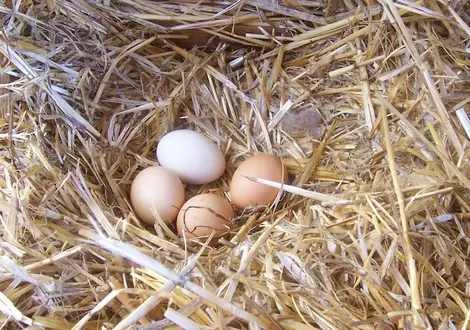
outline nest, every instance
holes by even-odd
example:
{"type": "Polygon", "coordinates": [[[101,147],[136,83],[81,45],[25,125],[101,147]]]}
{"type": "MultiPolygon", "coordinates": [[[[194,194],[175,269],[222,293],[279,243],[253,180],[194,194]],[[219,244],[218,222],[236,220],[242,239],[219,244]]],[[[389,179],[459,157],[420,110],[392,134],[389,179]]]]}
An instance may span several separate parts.
{"type": "Polygon", "coordinates": [[[470,325],[470,240],[469,119],[466,111],[470,98],[470,5],[467,1],[317,0],[161,1],[129,0],[4,0],[0,5],[1,36],[0,41],[1,204],[0,243],[0,322],[5,329],[367,329],[468,329],[470,325]],[[252,154],[273,153],[282,157],[292,178],[279,201],[263,213],[239,212],[232,232],[214,248],[203,242],[191,245],[175,235],[174,228],[158,224],[150,228],[137,219],[129,202],[129,187],[137,172],[156,163],[155,148],[164,133],[183,127],[202,132],[218,144],[226,156],[227,170],[222,179],[208,185],[187,187],[191,194],[213,191],[228,196],[228,183],[238,164],[252,154]]]}

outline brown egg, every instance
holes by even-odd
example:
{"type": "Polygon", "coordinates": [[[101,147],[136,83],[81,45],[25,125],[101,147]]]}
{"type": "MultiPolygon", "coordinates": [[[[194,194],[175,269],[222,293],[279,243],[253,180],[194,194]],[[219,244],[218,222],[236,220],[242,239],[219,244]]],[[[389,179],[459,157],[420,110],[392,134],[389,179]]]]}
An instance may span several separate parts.
{"type": "Polygon", "coordinates": [[[167,169],[160,166],[154,166],[142,170],[135,178],[131,187],[130,198],[132,206],[137,216],[143,221],[152,225],[156,221],[155,210],[167,225],[175,220],[180,209],[184,202],[185,196],[184,188],[182,182],[174,173],[167,169]]]}
{"type": "MultiPolygon", "coordinates": [[[[195,196],[187,201],[182,207],[178,215],[177,222],[177,229],[179,236],[189,239],[203,237],[207,237],[215,230],[214,238],[222,236],[231,229],[234,212],[229,202],[223,197],[213,194],[208,193],[195,196]]],[[[216,242],[216,238],[212,243],[216,242]]]]}
{"type": "Polygon", "coordinates": [[[256,206],[258,207],[267,206],[276,199],[279,189],[271,187],[250,180],[243,176],[261,178],[273,181],[286,183],[288,179],[288,174],[286,169],[283,165],[280,158],[265,154],[261,154],[250,157],[246,160],[238,167],[233,176],[230,186],[230,192],[232,200],[235,206],[242,209],[251,206],[256,206]]]}

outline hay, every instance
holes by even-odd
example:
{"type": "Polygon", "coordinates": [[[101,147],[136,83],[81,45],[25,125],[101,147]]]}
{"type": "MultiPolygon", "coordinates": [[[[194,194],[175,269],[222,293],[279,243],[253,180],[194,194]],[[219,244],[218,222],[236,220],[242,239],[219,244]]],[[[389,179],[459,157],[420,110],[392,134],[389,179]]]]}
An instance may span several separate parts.
{"type": "MultiPolygon", "coordinates": [[[[106,0],[14,1],[1,2],[0,76],[1,138],[0,324],[6,329],[293,329],[470,329],[470,222],[469,106],[470,76],[470,4],[466,1],[310,1],[298,0],[180,1],[106,0]],[[189,187],[189,196],[209,190],[227,195],[230,178],[238,164],[251,154],[266,152],[282,156],[291,176],[281,199],[262,214],[239,212],[232,234],[215,249],[206,243],[188,244],[174,234],[172,227],[145,227],[132,213],[128,196],[131,181],[138,171],[155,163],[155,146],[164,133],[182,126],[201,131],[217,143],[226,156],[228,167],[224,177],[210,185],[189,187]]],[[[250,177],[263,184],[279,187],[279,183],[250,177]]]]}

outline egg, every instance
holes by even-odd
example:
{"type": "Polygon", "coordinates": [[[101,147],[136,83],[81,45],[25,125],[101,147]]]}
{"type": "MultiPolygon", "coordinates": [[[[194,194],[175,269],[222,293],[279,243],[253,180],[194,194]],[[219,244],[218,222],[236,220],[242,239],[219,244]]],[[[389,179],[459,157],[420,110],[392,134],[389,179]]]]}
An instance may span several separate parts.
{"type": "Polygon", "coordinates": [[[288,174],[286,169],[283,165],[280,158],[266,154],[260,154],[251,157],[246,160],[238,167],[233,176],[230,185],[230,193],[233,204],[237,207],[241,209],[251,206],[255,206],[260,207],[267,206],[276,199],[279,189],[251,181],[244,176],[260,178],[273,181],[286,183],[288,179],[288,174]]]}
{"type": "Polygon", "coordinates": [[[184,183],[193,184],[205,184],[216,180],[224,173],[226,164],[224,156],[216,144],[208,138],[200,133],[189,130],[183,129],[170,132],[163,137],[159,142],[157,148],[157,158],[160,165],[172,170],[184,183]]]}
{"type": "MultiPolygon", "coordinates": [[[[179,212],[177,219],[177,230],[180,237],[184,237],[188,239],[207,237],[215,230],[214,238],[222,236],[228,232],[232,228],[232,224],[234,213],[232,206],[224,197],[211,193],[207,193],[194,196],[185,203],[179,212]]],[[[212,245],[218,240],[214,239],[211,243],[212,245]]]]}
{"type": "Polygon", "coordinates": [[[170,224],[175,220],[181,207],[184,203],[185,199],[184,187],[181,181],[176,174],[165,168],[160,166],[152,166],[141,171],[135,178],[132,183],[130,194],[131,204],[138,218],[147,223],[152,224],[156,222],[155,211],[162,218],[165,223],[170,224]]]}

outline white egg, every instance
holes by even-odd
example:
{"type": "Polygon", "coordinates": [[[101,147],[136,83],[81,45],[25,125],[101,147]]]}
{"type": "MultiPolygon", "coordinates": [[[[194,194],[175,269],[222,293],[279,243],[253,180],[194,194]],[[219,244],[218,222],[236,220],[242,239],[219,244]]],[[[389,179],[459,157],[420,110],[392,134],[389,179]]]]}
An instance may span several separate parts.
{"type": "Polygon", "coordinates": [[[160,141],[157,147],[157,158],[160,165],[169,169],[177,175],[184,183],[193,184],[205,184],[216,180],[224,173],[226,164],[224,157],[218,146],[205,136],[200,133],[189,130],[176,130],[165,135],[160,141]]]}

